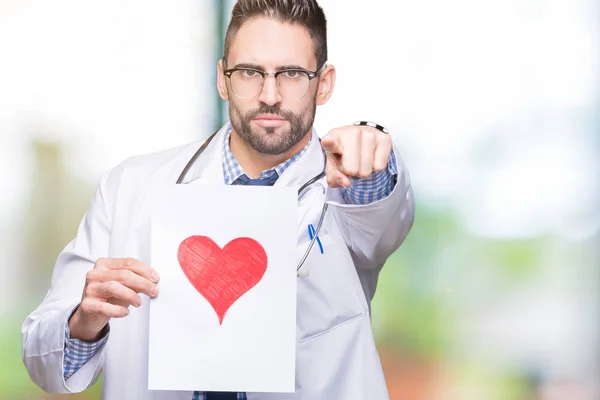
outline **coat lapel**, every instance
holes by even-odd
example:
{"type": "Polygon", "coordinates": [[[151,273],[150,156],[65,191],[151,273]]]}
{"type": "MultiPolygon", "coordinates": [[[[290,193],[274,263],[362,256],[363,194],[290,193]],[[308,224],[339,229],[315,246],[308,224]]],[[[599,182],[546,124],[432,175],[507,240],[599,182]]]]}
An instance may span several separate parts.
{"type": "Polygon", "coordinates": [[[274,186],[295,186],[299,188],[309,180],[323,171],[325,167],[325,156],[321,147],[319,137],[317,134],[315,129],[313,129],[310,143],[308,148],[302,156],[286,169],[274,186]]]}

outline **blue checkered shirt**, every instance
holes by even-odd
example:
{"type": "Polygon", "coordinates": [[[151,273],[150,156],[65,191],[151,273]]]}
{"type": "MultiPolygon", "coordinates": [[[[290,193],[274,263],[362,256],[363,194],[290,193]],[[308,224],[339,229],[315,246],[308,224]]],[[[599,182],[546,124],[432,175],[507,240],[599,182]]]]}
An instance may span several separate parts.
{"type": "MultiPolygon", "coordinates": [[[[371,177],[360,179],[351,177],[352,183],[351,187],[343,189],[342,196],[347,204],[368,204],[383,199],[391,193],[395,184],[395,176],[397,172],[395,156],[392,151],[386,170],[373,173],[371,177]]],[[[101,339],[92,343],[70,338],[70,332],[67,321],[65,325],[64,368],[64,376],[66,380],[76,372],[98,352],[105,344],[109,335],[109,326],[101,339]]],[[[231,128],[229,124],[224,139],[222,159],[223,159],[223,174],[225,184],[230,185],[236,182],[245,172],[235,158],[229,146],[231,128]]],[[[261,179],[270,177],[275,173],[280,177],[288,167],[303,156],[307,149],[308,144],[298,153],[286,161],[260,174],[261,179]]],[[[192,400],[205,400],[207,395],[197,391],[193,395],[192,400]]],[[[237,393],[237,400],[247,400],[246,393],[237,393]]]]}

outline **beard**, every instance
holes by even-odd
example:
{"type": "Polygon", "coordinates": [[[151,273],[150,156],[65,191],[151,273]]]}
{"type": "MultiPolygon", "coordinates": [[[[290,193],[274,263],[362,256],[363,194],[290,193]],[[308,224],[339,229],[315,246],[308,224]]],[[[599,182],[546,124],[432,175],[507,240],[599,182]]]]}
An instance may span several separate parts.
{"type": "Polygon", "coordinates": [[[278,155],[286,153],[296,145],[307,133],[311,127],[314,121],[316,110],[316,96],[307,107],[298,114],[289,111],[283,110],[277,105],[273,106],[269,106],[263,103],[256,109],[249,111],[244,114],[230,101],[229,109],[232,127],[244,141],[259,153],[270,155],[278,155]],[[268,127],[263,128],[259,131],[251,128],[251,121],[260,114],[273,114],[285,119],[290,125],[289,129],[268,127]],[[281,129],[279,133],[275,131],[281,129]]]}

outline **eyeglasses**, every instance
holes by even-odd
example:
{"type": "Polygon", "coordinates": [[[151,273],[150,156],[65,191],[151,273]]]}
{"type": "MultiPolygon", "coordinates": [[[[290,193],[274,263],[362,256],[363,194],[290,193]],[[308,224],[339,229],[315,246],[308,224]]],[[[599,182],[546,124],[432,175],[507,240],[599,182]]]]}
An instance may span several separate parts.
{"type": "Polygon", "coordinates": [[[275,72],[267,72],[257,69],[244,67],[228,69],[223,72],[230,80],[232,90],[235,95],[241,98],[253,98],[259,95],[263,89],[264,83],[266,77],[274,77],[281,97],[289,99],[299,99],[304,97],[308,91],[309,86],[312,79],[316,78],[325,66],[325,63],[320,69],[314,72],[302,69],[287,69],[275,72]]]}

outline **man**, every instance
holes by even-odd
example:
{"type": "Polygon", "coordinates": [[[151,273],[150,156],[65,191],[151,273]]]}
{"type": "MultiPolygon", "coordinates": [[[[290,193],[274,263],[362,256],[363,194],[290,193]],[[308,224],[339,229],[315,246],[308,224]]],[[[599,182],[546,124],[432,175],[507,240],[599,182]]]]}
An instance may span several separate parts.
{"type": "MultiPolygon", "coordinates": [[[[177,399],[388,399],[388,395],[370,324],[370,302],[374,294],[379,273],[387,258],[403,243],[413,223],[414,203],[408,174],[388,134],[380,126],[346,126],[332,130],[320,141],[312,127],[317,106],[327,103],[335,84],[335,68],[327,63],[326,18],[315,0],[238,0],[228,29],[223,59],[218,62],[218,91],[229,104],[230,121],[202,147],[203,153],[196,159],[199,142],[154,154],[130,158],[102,177],[96,194],[83,219],[75,238],[59,255],[48,294],[41,305],[23,323],[23,359],[33,381],[49,393],[75,393],[88,388],[103,371],[104,398],[136,400],[177,399]],[[301,186],[322,171],[325,162],[325,176],[320,180],[328,189],[326,194],[301,200],[298,211],[302,218],[317,227],[324,201],[329,205],[317,243],[304,264],[311,273],[298,278],[296,392],[291,394],[273,393],[220,393],[148,391],[148,301],[159,294],[159,266],[148,266],[149,215],[146,197],[152,187],[179,179],[188,184],[203,183],[301,186]]],[[[300,253],[307,248],[306,221],[298,228],[300,253]]]]}

